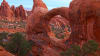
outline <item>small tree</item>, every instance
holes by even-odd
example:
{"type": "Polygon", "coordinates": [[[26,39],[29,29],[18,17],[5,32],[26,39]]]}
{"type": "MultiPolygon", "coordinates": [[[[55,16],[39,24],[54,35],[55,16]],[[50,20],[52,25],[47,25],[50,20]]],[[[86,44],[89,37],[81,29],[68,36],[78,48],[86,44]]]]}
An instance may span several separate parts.
{"type": "Polygon", "coordinates": [[[25,56],[29,51],[30,49],[31,51],[31,46],[29,42],[25,40],[24,36],[20,33],[18,32],[14,34],[13,35],[10,41],[7,43],[6,48],[8,51],[12,53],[17,55],[18,56],[25,56]]]}
{"type": "Polygon", "coordinates": [[[93,40],[89,40],[89,41],[83,44],[82,49],[80,46],[76,45],[71,45],[70,48],[69,48],[64,52],[61,53],[62,56],[88,56],[90,54],[94,54],[99,48],[97,43],[93,40]]]}

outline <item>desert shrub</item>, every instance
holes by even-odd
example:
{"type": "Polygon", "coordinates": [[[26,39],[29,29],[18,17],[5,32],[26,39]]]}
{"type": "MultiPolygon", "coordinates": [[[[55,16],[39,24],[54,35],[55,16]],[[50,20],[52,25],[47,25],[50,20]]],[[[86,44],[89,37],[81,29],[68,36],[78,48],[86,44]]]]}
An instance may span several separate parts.
{"type": "Polygon", "coordinates": [[[12,37],[8,43],[7,43],[5,48],[7,48],[5,49],[12,53],[19,56],[25,56],[31,49],[31,44],[26,40],[22,34],[23,33],[16,32],[18,33],[13,34],[12,37]]]}
{"type": "Polygon", "coordinates": [[[95,52],[99,50],[98,43],[97,43],[93,40],[89,40],[89,41],[83,44],[82,47],[81,47],[77,45],[71,45],[70,48],[69,48],[65,51],[60,54],[63,56],[88,56],[90,54],[95,54],[96,56],[95,52]]]}
{"type": "Polygon", "coordinates": [[[0,35],[0,45],[3,46],[4,46],[3,41],[3,39],[6,39],[8,34],[7,32],[1,32],[0,35]]]}

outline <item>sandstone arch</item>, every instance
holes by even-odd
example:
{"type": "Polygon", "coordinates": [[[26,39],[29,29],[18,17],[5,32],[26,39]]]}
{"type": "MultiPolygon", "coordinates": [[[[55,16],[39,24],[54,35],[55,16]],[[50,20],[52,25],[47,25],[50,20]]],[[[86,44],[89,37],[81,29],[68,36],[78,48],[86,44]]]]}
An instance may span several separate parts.
{"type": "Polygon", "coordinates": [[[51,21],[50,20],[50,18],[54,17],[56,15],[60,15],[64,17],[68,20],[69,20],[72,31],[70,38],[71,42],[76,44],[80,44],[80,45],[85,41],[93,39],[99,38],[99,36],[97,33],[98,32],[99,33],[100,28],[99,25],[100,23],[98,23],[94,20],[99,20],[100,22],[99,18],[100,18],[99,14],[100,14],[99,10],[100,12],[100,6],[97,5],[100,5],[100,1],[98,0],[99,1],[93,0],[83,0],[85,1],[81,0],[73,0],[70,5],[69,10],[69,12],[68,13],[66,12],[67,10],[65,7],[59,8],[54,9],[45,14],[43,18],[46,19],[47,22],[51,21]],[[96,29],[94,29],[97,25],[97,28],[98,31],[96,31],[96,29]],[[95,31],[96,33],[94,34],[93,32],[95,31]],[[66,18],[67,15],[68,14],[68,18],[67,16],[66,18]]]}
{"type": "MultiPolygon", "coordinates": [[[[29,40],[35,41],[37,49],[40,48],[47,50],[49,50],[45,48],[48,47],[52,49],[55,47],[61,48],[62,49],[66,49],[65,45],[64,44],[60,44],[55,42],[48,37],[47,32],[51,31],[50,30],[48,26],[49,22],[51,19],[53,17],[57,15],[60,15],[64,17],[68,20],[71,27],[72,32],[70,37],[69,40],[71,42],[75,44],[83,45],[82,44],[82,43],[88,40],[93,39],[100,41],[99,40],[100,35],[98,34],[100,30],[100,26],[98,25],[100,25],[99,20],[100,22],[99,18],[100,20],[100,6],[97,5],[100,5],[100,1],[99,0],[95,1],[97,0],[73,0],[71,3],[69,8],[66,7],[56,8],[52,10],[48,11],[48,9],[43,7],[44,6],[39,7],[41,6],[34,7],[33,13],[32,14],[28,19],[28,23],[26,28],[27,34],[29,40]]],[[[38,50],[37,53],[38,54],[39,54],[38,50]]],[[[41,56],[43,54],[42,52],[41,56]]],[[[46,51],[41,51],[44,52],[46,51]]]]}
{"type": "MultiPolygon", "coordinates": [[[[33,7],[34,9],[33,8],[32,13],[28,18],[28,22],[26,27],[27,39],[27,40],[31,41],[30,40],[36,43],[35,44],[35,45],[31,47],[33,47],[32,51],[33,55],[35,52],[35,56],[39,55],[40,53],[40,56],[47,56],[45,55],[52,56],[56,56],[54,55],[60,56],[60,54],[56,51],[61,50],[59,52],[66,49],[66,48],[65,44],[58,43],[49,38],[49,35],[48,37],[47,32],[49,32],[48,28],[49,29],[47,26],[48,24],[47,25],[48,22],[44,19],[40,18],[48,12],[48,9],[44,7],[44,5],[39,6],[41,5],[37,3],[36,3],[36,7],[34,4],[35,7],[33,7]],[[58,49],[59,50],[54,49],[56,46],[58,49]],[[49,51],[50,54],[48,54],[49,51]],[[52,54],[51,52],[52,50],[52,54]]],[[[35,2],[40,2],[39,1],[43,4],[45,3],[41,2],[43,0],[38,0],[35,2]]]]}

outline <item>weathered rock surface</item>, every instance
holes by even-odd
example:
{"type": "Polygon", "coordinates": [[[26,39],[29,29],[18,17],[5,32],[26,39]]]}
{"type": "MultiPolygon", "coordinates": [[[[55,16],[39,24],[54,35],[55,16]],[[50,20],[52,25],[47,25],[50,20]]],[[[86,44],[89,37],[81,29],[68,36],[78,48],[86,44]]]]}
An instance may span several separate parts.
{"type": "Polygon", "coordinates": [[[8,52],[2,47],[0,45],[0,56],[16,56],[8,52]]]}
{"type": "Polygon", "coordinates": [[[85,41],[88,40],[94,39],[95,40],[99,40],[100,41],[99,37],[100,37],[100,35],[98,35],[98,34],[100,30],[100,25],[99,20],[100,22],[99,18],[100,20],[100,11],[99,13],[100,9],[100,6],[97,5],[100,5],[100,1],[98,0],[83,0],[85,1],[81,0],[73,0],[70,5],[70,9],[69,7],[70,11],[70,14],[69,14],[71,21],[70,20],[72,30],[72,34],[71,35],[72,41],[76,42],[74,41],[78,42],[79,40],[79,42],[83,40],[85,41]]]}
{"type": "MultiPolygon", "coordinates": [[[[44,19],[40,18],[48,12],[48,10],[45,6],[44,8],[44,5],[39,6],[41,5],[37,3],[36,3],[34,7],[32,8],[34,8],[32,12],[31,16],[29,16],[26,29],[27,35],[28,38],[26,38],[30,41],[32,41],[36,44],[33,45],[33,47],[32,51],[35,56],[39,56],[37,55],[44,56],[59,56],[61,55],[57,52],[59,52],[63,50],[65,50],[66,47],[65,44],[60,43],[53,40],[48,36],[48,32],[50,31],[48,24],[49,24],[48,20],[47,22],[46,19],[44,19]],[[56,49],[57,48],[59,49],[56,49]]],[[[38,1],[39,3],[39,1],[42,3],[40,4],[44,3],[43,4],[45,3],[41,2],[42,0],[33,0],[37,2],[38,1]]]]}
{"type": "Polygon", "coordinates": [[[41,0],[33,0],[34,6],[33,4],[32,12],[33,12],[35,7],[40,7],[48,9],[47,8],[47,7],[43,1],[41,0]]]}
{"type": "Polygon", "coordinates": [[[15,17],[18,19],[22,20],[26,19],[26,12],[21,4],[19,7],[16,7],[15,12],[15,17]]]}
{"type": "Polygon", "coordinates": [[[10,8],[9,4],[4,0],[3,1],[1,4],[0,9],[0,15],[2,20],[3,18],[9,20],[9,21],[13,20],[13,12],[10,8]]]}
{"type": "MultiPolygon", "coordinates": [[[[60,55],[59,52],[66,48],[65,46],[66,45],[52,40],[48,35],[47,33],[50,32],[49,23],[53,17],[57,15],[62,15],[60,16],[67,18],[65,19],[69,21],[69,24],[71,28],[71,34],[69,38],[69,43],[81,45],[88,40],[92,40],[91,39],[95,40],[100,43],[100,37],[99,39],[100,35],[99,33],[100,31],[100,11],[99,13],[100,9],[100,1],[98,0],[73,0],[71,3],[69,8],[66,7],[56,8],[52,10],[48,11],[43,5],[39,6],[37,5],[41,5],[37,3],[36,2],[37,6],[36,8],[34,4],[34,6],[32,12],[33,12],[32,14],[28,19],[28,23],[26,28],[28,40],[31,40],[35,42],[36,49],[35,52],[33,48],[33,53],[38,53],[36,54],[37,56],[39,52],[40,56],[50,56],[54,55],[58,56],[60,55]],[[58,48],[58,50],[56,50],[54,49],[58,48]],[[56,52],[58,52],[58,53],[57,55],[56,52]],[[44,51],[49,51],[47,52],[44,51]],[[37,50],[39,51],[36,51],[37,50]],[[44,52],[46,53],[43,53],[44,52]],[[50,52],[52,53],[49,53],[50,52]]],[[[35,0],[38,1],[39,3],[39,0],[35,0]]]]}
{"type": "Polygon", "coordinates": [[[1,2],[0,11],[0,19],[5,19],[9,21],[19,20],[23,20],[27,18],[26,12],[21,4],[20,6],[15,8],[15,6],[13,5],[10,7],[8,3],[7,4],[6,0],[3,0],[2,4],[1,2]]]}
{"type": "Polygon", "coordinates": [[[99,24],[100,19],[99,21],[100,15],[99,17],[100,13],[99,10],[100,12],[100,6],[97,5],[100,5],[100,1],[98,0],[83,0],[85,1],[81,0],[73,0],[70,5],[69,9],[68,17],[65,16],[67,16],[67,12],[65,11],[68,11],[68,10],[63,7],[64,8],[57,8],[50,11],[43,17],[46,19],[48,20],[46,21],[50,21],[52,17],[54,17],[56,15],[60,15],[64,17],[68,20],[72,31],[70,37],[70,41],[75,44],[80,44],[80,45],[84,42],[88,40],[94,39],[95,40],[100,41],[99,37],[100,37],[99,33],[100,29],[100,25],[99,27],[100,23],[99,24]]]}
{"type": "Polygon", "coordinates": [[[31,15],[33,13],[31,11],[27,11],[26,9],[27,17],[31,15]]]}
{"type": "Polygon", "coordinates": [[[16,9],[14,5],[12,5],[11,8],[12,12],[13,10],[14,16],[15,18],[15,9],[16,9]]]}

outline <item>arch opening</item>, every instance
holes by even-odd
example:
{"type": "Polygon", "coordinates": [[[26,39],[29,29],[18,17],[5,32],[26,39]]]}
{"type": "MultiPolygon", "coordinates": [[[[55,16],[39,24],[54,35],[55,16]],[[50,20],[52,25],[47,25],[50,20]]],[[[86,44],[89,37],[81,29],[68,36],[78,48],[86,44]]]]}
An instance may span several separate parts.
{"type": "Polygon", "coordinates": [[[66,42],[67,38],[68,40],[71,33],[71,29],[69,23],[70,22],[63,17],[59,15],[55,15],[57,16],[52,17],[50,21],[49,22],[49,26],[50,30],[49,34],[50,38],[55,39],[56,39],[56,41],[64,40],[63,41],[65,40],[66,42]]]}

